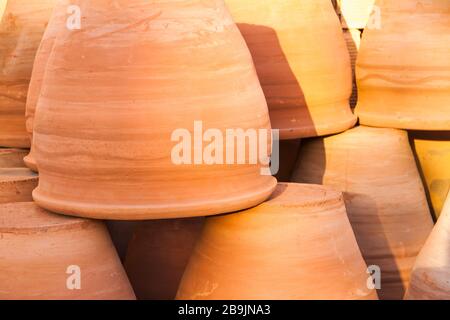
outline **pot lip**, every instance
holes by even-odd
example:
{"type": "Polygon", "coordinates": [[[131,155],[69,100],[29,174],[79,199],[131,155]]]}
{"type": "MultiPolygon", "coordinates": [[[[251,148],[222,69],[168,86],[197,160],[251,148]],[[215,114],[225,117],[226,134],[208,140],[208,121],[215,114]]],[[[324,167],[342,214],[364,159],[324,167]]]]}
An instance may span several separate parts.
{"type": "Polygon", "coordinates": [[[44,209],[40,208],[33,202],[18,202],[16,203],[8,203],[0,205],[0,233],[24,234],[54,231],[65,230],[83,227],[89,224],[93,223],[93,221],[76,217],[71,217],[52,213],[44,209]]]}
{"type": "Polygon", "coordinates": [[[3,183],[11,183],[19,181],[23,181],[36,180],[39,178],[38,174],[25,167],[21,167],[15,168],[17,167],[13,168],[0,168],[0,184],[3,183]]]}

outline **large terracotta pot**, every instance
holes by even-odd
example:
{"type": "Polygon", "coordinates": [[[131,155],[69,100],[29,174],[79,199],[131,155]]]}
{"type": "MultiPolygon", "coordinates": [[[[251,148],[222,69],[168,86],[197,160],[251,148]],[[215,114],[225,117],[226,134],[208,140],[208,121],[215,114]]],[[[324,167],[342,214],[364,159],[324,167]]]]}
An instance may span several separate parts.
{"type": "Polygon", "coordinates": [[[410,136],[421,170],[428,192],[430,200],[436,220],[439,216],[450,189],[450,132],[417,132],[410,132],[410,136]]]}
{"type": "Polygon", "coordinates": [[[177,294],[177,299],[225,299],[229,300],[244,299],[377,299],[376,291],[368,288],[370,277],[366,272],[367,267],[363,260],[347,217],[341,193],[322,186],[291,184],[280,184],[268,201],[254,208],[233,214],[207,218],[204,228],[185,272],[177,294]]]}
{"type": "Polygon", "coordinates": [[[98,221],[55,215],[37,207],[33,202],[23,203],[6,204],[0,206],[0,271],[0,299],[31,299],[35,300],[50,299],[66,300],[73,299],[109,299],[114,300],[135,298],[134,294],[104,224],[98,221]],[[76,283],[78,275],[80,282],[76,283]]]}
{"type": "Polygon", "coordinates": [[[0,148],[0,149],[0,168],[9,168],[24,167],[25,165],[23,160],[24,156],[28,153],[27,149],[2,148],[0,148]]]}
{"type": "Polygon", "coordinates": [[[339,22],[330,0],[285,0],[281,1],[255,0],[225,0],[245,39],[254,59],[257,72],[267,99],[273,128],[280,129],[281,140],[330,134],[343,131],[355,125],[356,119],[348,106],[352,88],[352,81],[350,60],[339,22]]]}
{"type": "Polygon", "coordinates": [[[173,300],[176,295],[178,287],[192,252],[197,239],[200,234],[204,222],[204,218],[192,218],[190,219],[179,219],[150,221],[142,222],[135,232],[132,239],[129,244],[128,250],[125,262],[125,269],[127,273],[138,299],[151,300],[173,300]]]}
{"type": "MultiPolygon", "coordinates": [[[[194,132],[194,121],[200,121],[204,132],[215,127],[215,134],[224,136],[227,129],[271,130],[267,107],[250,55],[243,39],[221,0],[114,1],[94,1],[80,0],[82,27],[74,33],[66,28],[58,35],[48,64],[34,123],[35,156],[42,180],[34,193],[34,199],[41,206],[55,212],[87,217],[128,220],[184,217],[215,214],[242,209],[256,205],[268,198],[276,186],[276,179],[260,174],[265,165],[259,163],[207,165],[193,158],[198,151],[208,151],[198,144],[198,131],[194,132]],[[181,132],[184,143],[184,155],[192,150],[192,164],[177,164],[173,156],[182,141],[172,141],[181,132]]],[[[224,147],[224,154],[231,154],[239,143],[224,147]]],[[[264,144],[262,149],[270,149],[270,141],[261,140],[264,144]]],[[[243,144],[247,151],[250,147],[249,138],[243,144]]]]}
{"type": "Polygon", "coordinates": [[[408,300],[450,300],[450,208],[450,195],[439,219],[431,234],[417,258],[412,273],[410,286],[404,298],[408,300]]]}
{"type": "Polygon", "coordinates": [[[69,0],[58,0],[51,17],[36,54],[27,97],[26,106],[26,129],[30,137],[31,143],[31,149],[29,154],[24,159],[25,164],[32,170],[37,172],[38,170],[34,157],[33,140],[33,127],[35,111],[41,91],[42,84],[48,60],[58,31],[65,27],[65,23],[68,16],[67,12],[70,2],[69,0]]]}
{"type": "Polygon", "coordinates": [[[135,229],[139,223],[138,221],[105,221],[106,225],[110,234],[112,240],[114,244],[120,258],[123,262],[125,260],[127,249],[135,229]]]}
{"type": "Polygon", "coordinates": [[[1,69],[0,76],[0,146],[26,148],[30,146],[30,141],[25,129],[25,119],[24,115],[27,92],[34,60],[36,52],[49,19],[51,12],[56,0],[0,0],[0,7],[4,7],[3,14],[0,9],[0,65],[1,69]]]}
{"type": "Polygon", "coordinates": [[[415,259],[427,238],[433,226],[432,218],[428,206],[424,190],[408,140],[407,133],[400,130],[363,127],[361,126],[335,136],[304,141],[296,170],[293,175],[293,181],[329,185],[343,191],[349,217],[360,248],[367,264],[381,267],[381,288],[378,292],[381,299],[402,299],[409,280],[410,273],[415,259]]]}
{"type": "Polygon", "coordinates": [[[0,168],[0,204],[14,202],[19,202],[32,201],[32,191],[37,187],[38,183],[38,175],[26,168],[0,168]]]}
{"type": "Polygon", "coordinates": [[[380,28],[366,28],[364,33],[356,69],[359,94],[359,99],[356,111],[362,124],[379,127],[388,127],[421,130],[448,130],[450,126],[450,5],[450,1],[436,0],[398,0],[394,1],[378,0],[376,3],[380,10],[381,15],[380,28]]]}

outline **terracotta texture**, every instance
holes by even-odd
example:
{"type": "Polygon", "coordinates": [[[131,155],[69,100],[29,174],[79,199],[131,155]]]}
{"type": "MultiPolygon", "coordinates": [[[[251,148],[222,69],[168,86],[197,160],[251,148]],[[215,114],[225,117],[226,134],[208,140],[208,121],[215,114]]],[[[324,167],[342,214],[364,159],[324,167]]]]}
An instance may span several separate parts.
{"type": "Polygon", "coordinates": [[[415,263],[411,278],[411,282],[408,290],[405,296],[406,300],[450,300],[450,208],[450,195],[441,214],[441,216],[419,255],[415,263]]]}
{"type": "Polygon", "coordinates": [[[124,261],[128,247],[129,241],[130,241],[135,229],[138,225],[139,222],[135,221],[106,221],[106,225],[110,234],[111,238],[122,261],[124,261]]]}
{"type": "Polygon", "coordinates": [[[177,294],[177,299],[204,299],[208,300],[227,299],[377,299],[376,291],[368,289],[367,283],[370,279],[346,214],[342,194],[322,186],[291,184],[280,184],[268,202],[251,209],[233,214],[207,218],[204,228],[184,275],[177,294]]]}
{"type": "Polygon", "coordinates": [[[394,1],[380,0],[375,4],[381,9],[381,28],[366,28],[364,32],[356,68],[359,96],[356,112],[360,119],[361,124],[379,127],[388,127],[418,130],[449,130],[450,124],[450,2],[441,0],[420,1],[416,0],[398,0],[394,1]]]}
{"type": "Polygon", "coordinates": [[[114,300],[135,299],[133,292],[104,224],[98,221],[55,215],[37,207],[33,202],[0,205],[0,265],[0,299],[31,299],[35,300],[54,299],[68,300],[73,299],[89,299],[93,300],[108,299],[114,300]],[[70,290],[72,282],[70,278],[75,272],[66,273],[70,266],[78,266],[80,271],[81,288],[70,290]]]}
{"type": "Polygon", "coordinates": [[[407,133],[400,130],[365,127],[361,126],[335,136],[315,139],[303,142],[297,168],[294,173],[292,180],[298,182],[323,184],[332,186],[343,191],[348,214],[360,248],[367,264],[379,266],[381,270],[381,288],[378,292],[381,299],[402,299],[409,280],[410,273],[415,259],[431,231],[433,224],[423,187],[408,140],[407,133]]]}
{"type": "MultiPolygon", "coordinates": [[[[202,121],[203,129],[216,128],[224,137],[226,129],[271,129],[266,103],[248,50],[242,37],[221,0],[120,1],[80,0],[82,28],[75,33],[65,29],[57,36],[43,83],[34,123],[35,156],[41,179],[33,197],[39,205],[54,212],[112,220],[124,220],[173,218],[215,214],[233,211],[257,205],[269,197],[276,185],[274,177],[261,175],[262,164],[213,165],[186,164],[176,165],[171,157],[173,150],[179,143],[170,140],[175,130],[185,129],[194,139],[194,121],[202,121]]],[[[224,154],[233,151],[236,147],[227,145],[224,154]]],[[[198,151],[198,146],[187,145],[198,151]]]]}
{"type": "Polygon", "coordinates": [[[23,157],[28,153],[28,149],[20,149],[4,148],[0,148],[0,168],[8,168],[25,167],[24,160],[23,162],[23,157]]]}
{"type": "Polygon", "coordinates": [[[23,202],[32,200],[32,191],[37,187],[38,183],[38,175],[26,168],[0,168],[0,204],[14,202],[23,202]]]}
{"type": "Polygon", "coordinates": [[[410,137],[412,141],[414,150],[416,154],[424,181],[426,186],[436,220],[439,216],[450,189],[450,132],[417,132],[410,132],[410,137]]]}
{"type": "Polygon", "coordinates": [[[290,139],[330,134],[340,132],[354,126],[356,118],[349,107],[352,83],[350,60],[339,22],[330,0],[289,0],[277,1],[245,0],[225,0],[243,35],[252,54],[258,75],[267,99],[273,128],[280,129],[280,139],[290,139]]]}
{"type": "Polygon", "coordinates": [[[149,221],[142,222],[135,232],[129,246],[125,263],[125,268],[131,283],[138,299],[149,300],[173,300],[176,295],[178,287],[196,242],[204,223],[204,218],[192,218],[190,219],[180,219],[149,221]]]}
{"type": "Polygon", "coordinates": [[[0,7],[4,7],[3,14],[0,10],[0,127],[0,146],[23,148],[30,148],[30,141],[25,129],[25,118],[24,118],[26,98],[34,60],[36,52],[49,19],[51,12],[56,0],[0,0],[0,7]]]}
{"type": "Polygon", "coordinates": [[[29,154],[24,159],[26,165],[32,170],[37,172],[38,170],[34,157],[33,142],[32,138],[34,117],[35,111],[40,94],[43,80],[47,64],[58,30],[65,27],[65,23],[68,18],[67,9],[70,4],[70,0],[58,0],[56,4],[36,54],[27,97],[26,106],[26,129],[30,137],[31,143],[31,149],[29,154]]]}
{"type": "Polygon", "coordinates": [[[298,154],[301,148],[301,139],[296,139],[294,140],[284,140],[280,141],[279,148],[279,170],[276,177],[279,182],[290,182],[292,173],[295,166],[297,160],[298,154]]]}

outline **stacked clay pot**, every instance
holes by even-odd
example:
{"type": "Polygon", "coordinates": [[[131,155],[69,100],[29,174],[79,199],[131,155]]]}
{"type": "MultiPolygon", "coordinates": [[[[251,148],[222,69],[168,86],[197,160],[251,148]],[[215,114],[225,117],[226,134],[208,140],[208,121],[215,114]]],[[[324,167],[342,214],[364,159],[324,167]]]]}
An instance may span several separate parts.
{"type": "Polygon", "coordinates": [[[433,226],[432,218],[428,206],[424,190],[405,131],[393,129],[358,127],[338,135],[324,138],[319,138],[303,142],[298,164],[293,176],[293,181],[305,183],[313,183],[329,185],[343,191],[349,218],[366,263],[380,267],[381,271],[381,288],[378,292],[381,299],[402,299],[408,284],[412,267],[416,257],[426,240],[433,226]]]}
{"type": "MultiPolygon", "coordinates": [[[[34,120],[34,145],[35,157],[40,174],[40,183],[33,196],[38,205],[55,212],[78,216],[109,219],[147,219],[184,217],[215,214],[242,209],[256,205],[268,198],[276,186],[276,180],[272,176],[260,175],[266,164],[231,165],[218,163],[211,165],[192,163],[175,164],[173,152],[182,143],[192,150],[192,159],[200,147],[190,139],[195,138],[194,121],[202,121],[203,130],[214,128],[225,137],[225,129],[235,128],[270,131],[270,122],[266,102],[254,68],[251,56],[242,37],[222,1],[180,0],[150,2],[141,0],[111,2],[80,0],[82,28],[73,32],[64,27],[57,35],[44,78],[34,120]],[[182,142],[174,142],[179,130],[184,134],[182,142]]],[[[226,145],[225,154],[235,151],[235,146],[226,145]]],[[[265,146],[270,151],[270,142],[268,138],[265,146]]]]}
{"type": "Polygon", "coordinates": [[[233,214],[207,218],[204,227],[185,272],[177,294],[177,299],[203,299],[208,300],[229,299],[378,299],[375,290],[369,289],[370,275],[366,273],[367,267],[363,260],[347,217],[341,193],[322,186],[290,184],[280,184],[268,201],[256,207],[233,214]]]}
{"type": "Polygon", "coordinates": [[[175,298],[180,281],[203,226],[204,218],[191,218],[189,219],[179,219],[148,221],[142,223],[137,227],[129,244],[125,262],[125,268],[131,283],[138,299],[145,300],[172,300],[175,298]]]}
{"type": "Polygon", "coordinates": [[[435,227],[416,260],[411,277],[411,283],[404,299],[413,300],[450,300],[450,208],[450,194],[440,217],[435,227]]]}
{"type": "Polygon", "coordinates": [[[5,148],[0,148],[0,168],[9,168],[24,167],[25,165],[23,159],[25,155],[26,155],[28,151],[27,149],[5,148]]]}
{"type": "Polygon", "coordinates": [[[0,168],[0,204],[6,203],[17,202],[21,202],[32,201],[32,191],[37,187],[38,183],[38,175],[26,168],[19,168],[0,168]]]}
{"type": "Polygon", "coordinates": [[[356,70],[359,93],[359,99],[356,111],[361,124],[380,127],[391,127],[401,129],[426,130],[450,130],[450,58],[450,1],[434,0],[425,1],[417,0],[378,0],[376,4],[380,11],[382,28],[366,28],[363,37],[357,63],[356,70]]]}
{"type": "Polygon", "coordinates": [[[56,0],[0,0],[0,7],[0,29],[0,64],[1,68],[0,77],[0,146],[26,148],[30,146],[30,141],[25,129],[25,120],[24,116],[27,93],[35,55],[54,6],[56,0]]]}
{"type": "Polygon", "coordinates": [[[38,299],[60,299],[64,300],[77,299],[109,300],[136,299],[104,224],[97,221],[55,215],[37,207],[34,203],[27,203],[14,203],[0,205],[0,271],[0,299],[38,299]],[[74,277],[80,276],[79,280],[74,277]]]}
{"type": "Polygon", "coordinates": [[[280,139],[291,139],[331,134],[343,131],[353,126],[356,122],[356,118],[351,111],[349,103],[352,87],[352,80],[350,60],[339,22],[330,0],[294,0],[272,1],[248,0],[224,0],[245,39],[253,57],[258,75],[268,103],[273,129],[280,129],[280,139]]]}

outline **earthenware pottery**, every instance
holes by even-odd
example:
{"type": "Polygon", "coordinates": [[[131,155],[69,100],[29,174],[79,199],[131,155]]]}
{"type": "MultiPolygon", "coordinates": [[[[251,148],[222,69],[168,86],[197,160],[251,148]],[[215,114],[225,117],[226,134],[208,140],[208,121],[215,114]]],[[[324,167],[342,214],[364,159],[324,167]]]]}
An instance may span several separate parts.
{"type": "Polygon", "coordinates": [[[0,7],[5,9],[0,11],[0,64],[1,68],[0,77],[0,146],[23,148],[30,148],[30,141],[25,129],[25,107],[28,87],[36,52],[49,19],[56,0],[0,0],[0,7]]]}
{"type": "Polygon", "coordinates": [[[28,153],[28,149],[24,149],[4,148],[0,148],[0,168],[8,168],[25,167],[24,160],[23,162],[23,157],[28,153]]]}
{"type": "Polygon", "coordinates": [[[280,184],[268,201],[256,207],[237,213],[208,218],[187,267],[177,294],[177,299],[226,299],[251,299],[377,299],[376,291],[369,288],[370,276],[366,273],[367,267],[362,257],[346,214],[344,202],[341,193],[324,186],[292,184],[280,184]]]}
{"type": "Polygon", "coordinates": [[[398,0],[394,1],[378,0],[376,4],[379,11],[379,24],[365,29],[356,68],[359,97],[356,112],[360,119],[361,124],[379,127],[388,127],[417,130],[450,130],[450,1],[436,0],[398,0]]]}
{"type": "Polygon", "coordinates": [[[32,191],[37,187],[38,183],[38,175],[27,168],[0,168],[0,204],[13,202],[17,202],[32,201],[32,191]]]}
{"type": "Polygon", "coordinates": [[[76,299],[91,300],[107,300],[136,299],[105,226],[102,222],[53,214],[39,208],[33,202],[0,205],[0,271],[0,299],[41,300],[51,299],[66,300],[76,299]]]}
{"type": "Polygon", "coordinates": [[[295,139],[293,140],[281,140],[279,146],[279,168],[278,172],[275,176],[279,182],[290,182],[292,173],[297,159],[301,144],[301,139],[295,139]]]}
{"type": "Polygon", "coordinates": [[[110,234],[112,240],[120,257],[121,261],[124,261],[128,247],[129,241],[130,241],[135,229],[138,225],[139,222],[135,221],[105,221],[106,225],[110,234]]]}
{"type": "Polygon", "coordinates": [[[130,242],[125,263],[125,269],[138,299],[149,300],[172,300],[175,298],[180,281],[193,250],[194,246],[203,226],[204,218],[192,218],[188,219],[178,219],[149,221],[141,222],[130,242]]]}
{"type": "Polygon", "coordinates": [[[75,32],[65,27],[58,35],[48,64],[34,121],[35,156],[41,179],[39,186],[34,193],[34,199],[42,207],[59,213],[112,220],[138,220],[200,216],[229,212],[257,205],[269,197],[276,186],[276,179],[267,174],[268,158],[253,159],[249,154],[270,154],[270,122],[266,103],[247,47],[222,0],[112,1],[95,1],[79,0],[77,5],[81,8],[80,29],[75,32]],[[258,138],[245,139],[245,135],[258,138]]]}
{"type": "Polygon", "coordinates": [[[450,208],[450,195],[437,223],[419,255],[416,261],[412,272],[410,285],[404,299],[413,300],[450,300],[450,208]]]}
{"type": "Polygon", "coordinates": [[[36,54],[28,92],[26,104],[26,129],[30,137],[31,143],[30,153],[24,158],[25,165],[32,170],[37,172],[38,170],[34,157],[32,133],[33,135],[33,128],[34,116],[37,102],[41,92],[42,83],[49,57],[52,50],[54,41],[56,37],[57,32],[63,28],[68,16],[67,12],[70,4],[70,0],[58,0],[51,17],[36,54]]]}
{"type": "Polygon", "coordinates": [[[361,126],[335,136],[303,141],[302,148],[292,180],[297,182],[314,183],[329,185],[343,191],[348,214],[360,248],[367,264],[381,269],[381,289],[377,291],[381,299],[402,299],[409,280],[410,273],[415,259],[426,240],[433,226],[432,218],[428,207],[424,189],[405,131],[393,129],[370,128],[361,126]]]}
{"type": "Polygon", "coordinates": [[[272,127],[280,130],[280,139],[289,139],[331,134],[343,131],[355,125],[356,119],[349,106],[352,84],[350,60],[338,18],[330,0],[294,0],[272,1],[250,0],[225,0],[231,13],[245,39],[253,57],[259,78],[268,102],[272,127]]]}
{"type": "Polygon", "coordinates": [[[428,193],[429,197],[434,213],[436,220],[439,216],[450,189],[450,132],[432,132],[416,131],[409,133],[410,137],[421,171],[428,193]]]}

